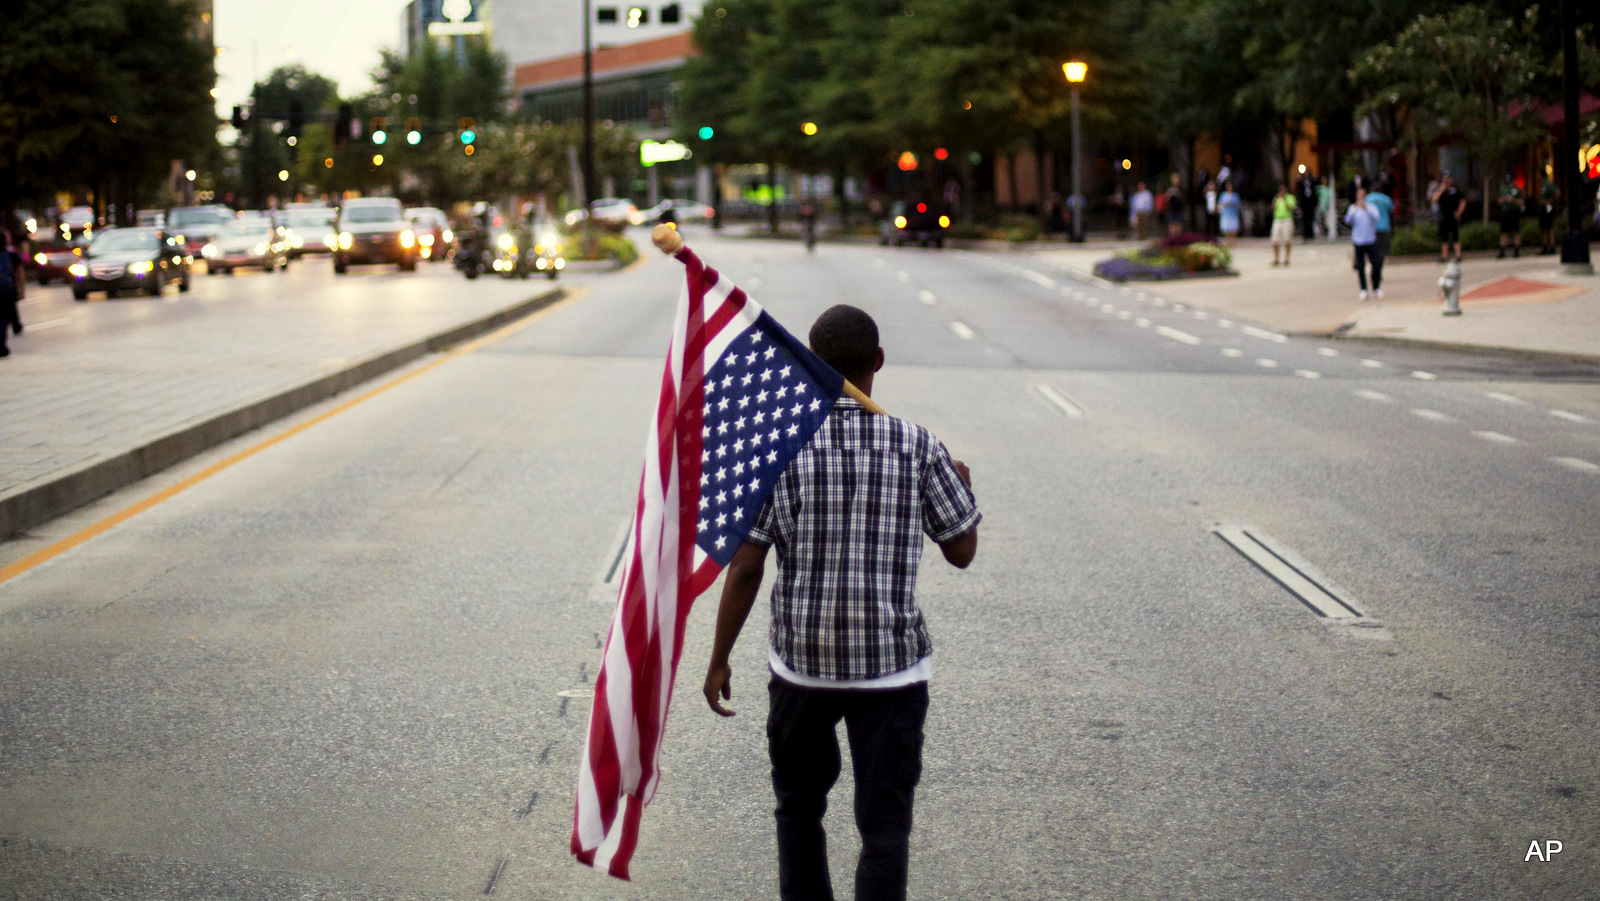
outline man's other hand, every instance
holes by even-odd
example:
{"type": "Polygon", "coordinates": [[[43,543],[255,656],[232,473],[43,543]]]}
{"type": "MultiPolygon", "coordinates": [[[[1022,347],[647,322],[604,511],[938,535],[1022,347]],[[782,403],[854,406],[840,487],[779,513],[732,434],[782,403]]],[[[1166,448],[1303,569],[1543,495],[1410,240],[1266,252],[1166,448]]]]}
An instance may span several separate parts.
{"type": "Polygon", "coordinates": [[[711,709],[721,716],[730,717],[736,715],[733,709],[723,706],[719,699],[731,701],[731,667],[726,663],[713,663],[709,668],[704,687],[705,696],[711,709]]]}

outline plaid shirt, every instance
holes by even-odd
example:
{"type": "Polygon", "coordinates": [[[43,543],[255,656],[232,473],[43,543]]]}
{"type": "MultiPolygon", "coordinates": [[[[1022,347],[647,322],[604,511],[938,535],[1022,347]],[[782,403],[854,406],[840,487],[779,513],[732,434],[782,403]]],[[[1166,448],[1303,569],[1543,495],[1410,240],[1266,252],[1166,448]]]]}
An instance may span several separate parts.
{"type": "Polygon", "coordinates": [[[810,442],[785,469],[746,540],[759,546],[777,546],[779,575],[772,591],[771,646],[787,666],[801,675],[837,680],[878,678],[911,667],[931,652],[931,642],[913,593],[925,533],[937,543],[954,539],[981,520],[972,492],[959,477],[943,444],[924,428],[896,418],[868,413],[855,400],[842,396],[810,442]]]}

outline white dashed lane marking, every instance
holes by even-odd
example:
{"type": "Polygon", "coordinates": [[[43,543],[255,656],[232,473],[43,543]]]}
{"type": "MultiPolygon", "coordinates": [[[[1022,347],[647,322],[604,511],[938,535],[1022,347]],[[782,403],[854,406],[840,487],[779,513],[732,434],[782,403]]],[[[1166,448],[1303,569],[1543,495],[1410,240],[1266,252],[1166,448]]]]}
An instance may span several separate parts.
{"type": "Polygon", "coordinates": [[[1548,412],[1553,416],[1571,422],[1581,424],[1591,424],[1595,421],[1580,414],[1564,410],[1556,409],[1552,409],[1548,412]]]}
{"type": "Polygon", "coordinates": [[[1304,369],[1297,369],[1294,374],[1298,377],[1314,380],[1322,377],[1320,372],[1304,369]]]}
{"type": "Polygon", "coordinates": [[[1417,370],[1411,373],[1412,377],[1419,380],[1430,381],[1437,380],[1438,377],[1434,374],[1429,372],[1417,370]]]}
{"type": "Polygon", "coordinates": [[[1144,328],[1148,328],[1151,324],[1150,320],[1142,317],[1135,320],[1134,323],[1137,327],[1144,328]]]}
{"type": "Polygon", "coordinates": [[[1118,311],[1116,315],[1118,319],[1123,320],[1128,320],[1132,318],[1132,313],[1128,311],[1118,311]]]}
{"type": "Polygon", "coordinates": [[[1455,422],[1455,418],[1441,412],[1424,408],[1416,408],[1411,410],[1412,414],[1420,418],[1435,422],[1444,423],[1455,422]]]}
{"type": "Polygon", "coordinates": [[[1516,396],[1502,392],[1495,391],[1485,392],[1486,397],[1505,403],[1516,405],[1527,403],[1516,396]]]}
{"type": "Polygon", "coordinates": [[[1353,392],[1357,396],[1367,400],[1383,403],[1391,403],[1396,400],[1392,397],[1379,391],[1368,389],[1359,389],[1353,392]]]}
{"type": "Polygon", "coordinates": [[[896,273],[896,279],[904,283],[910,283],[912,279],[909,273],[904,270],[898,270],[896,273]]]}
{"type": "Polygon", "coordinates": [[[1472,432],[1475,437],[1494,443],[1505,444],[1515,444],[1519,442],[1516,438],[1498,432],[1483,430],[1472,432]]]}
{"type": "Polygon", "coordinates": [[[1222,348],[1221,353],[1224,357],[1235,358],[1243,357],[1243,351],[1236,348],[1222,348]]]}
{"type": "Polygon", "coordinates": [[[1116,308],[1114,305],[1107,303],[1100,306],[1101,311],[1108,314],[1115,312],[1116,308]]]}
{"type": "Polygon", "coordinates": [[[1071,419],[1087,419],[1087,411],[1058,388],[1048,384],[1039,383],[1033,386],[1036,392],[1071,419]]]}
{"type": "Polygon", "coordinates": [[[1279,343],[1287,343],[1287,336],[1256,327],[1247,325],[1239,327],[1241,331],[1250,336],[1279,343]]]}
{"type": "Polygon", "coordinates": [[[1047,288],[1052,289],[1056,288],[1058,283],[1054,279],[1032,270],[1024,269],[1020,269],[1018,272],[1020,276],[1041,286],[1047,288]]]}
{"type": "Polygon", "coordinates": [[[1370,359],[1363,359],[1360,364],[1361,366],[1369,368],[1381,368],[1384,364],[1378,360],[1370,359]]]}
{"type": "Polygon", "coordinates": [[[1578,472],[1589,473],[1600,473],[1600,465],[1582,459],[1567,457],[1553,457],[1549,459],[1558,465],[1578,472]]]}
{"type": "Polygon", "coordinates": [[[959,338],[963,340],[971,340],[976,337],[976,333],[968,326],[963,322],[957,320],[951,322],[949,327],[954,334],[959,338]]]}
{"type": "Polygon", "coordinates": [[[1217,322],[1218,325],[1223,328],[1232,328],[1234,324],[1231,320],[1225,319],[1219,319],[1217,322]]]}
{"type": "Polygon", "coordinates": [[[924,289],[919,291],[918,297],[921,302],[927,305],[931,305],[937,302],[937,297],[930,291],[924,289]]]}
{"type": "Polygon", "coordinates": [[[1255,363],[1262,368],[1276,368],[1280,365],[1278,362],[1272,359],[1264,358],[1258,358],[1255,363]]]}
{"type": "Polygon", "coordinates": [[[1320,347],[1317,351],[1318,354],[1325,357],[1334,357],[1339,356],[1339,352],[1335,349],[1326,347],[1320,347]]]}
{"type": "Polygon", "coordinates": [[[1203,343],[1201,339],[1193,335],[1164,325],[1156,326],[1156,332],[1167,338],[1189,345],[1198,345],[1203,343]]]}

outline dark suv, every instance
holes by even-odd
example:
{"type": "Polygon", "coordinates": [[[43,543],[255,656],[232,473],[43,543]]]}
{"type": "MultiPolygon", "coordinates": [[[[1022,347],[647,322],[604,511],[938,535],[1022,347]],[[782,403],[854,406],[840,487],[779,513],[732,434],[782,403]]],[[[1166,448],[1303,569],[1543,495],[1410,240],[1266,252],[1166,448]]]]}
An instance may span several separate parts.
{"type": "Polygon", "coordinates": [[[341,208],[336,225],[336,246],[333,251],[335,273],[344,274],[350,264],[379,263],[395,263],[404,271],[414,271],[417,264],[417,242],[415,233],[399,201],[392,198],[363,198],[346,201],[341,208]]]}

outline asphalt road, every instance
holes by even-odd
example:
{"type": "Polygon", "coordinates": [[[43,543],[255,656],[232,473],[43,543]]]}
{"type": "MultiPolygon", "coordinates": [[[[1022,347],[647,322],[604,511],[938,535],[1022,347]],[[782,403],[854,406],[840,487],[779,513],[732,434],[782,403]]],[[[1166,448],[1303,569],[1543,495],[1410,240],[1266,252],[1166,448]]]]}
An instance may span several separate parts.
{"type": "MultiPolygon", "coordinates": [[[[1288,338],[1145,294],[1073,282],[1024,256],[770,243],[689,235],[694,246],[798,334],[832,302],[860,304],[878,317],[889,361],[875,394],[890,411],[930,426],[971,469],[985,518],[977,563],[960,573],[928,558],[918,587],[936,646],[924,774],[913,841],[913,899],[1587,898],[1600,883],[1600,424],[1596,369],[1288,338]],[[1322,618],[1211,531],[1244,522],[1316,567],[1364,617],[1322,618]],[[1533,840],[1564,843],[1552,862],[1524,861],[1533,840]]],[[[677,265],[657,255],[494,341],[455,356],[240,462],[0,587],[0,898],[469,898],[774,898],[776,871],[764,744],[766,612],[759,606],[735,655],[733,720],[715,718],[699,700],[717,588],[692,615],[658,798],[646,814],[631,887],[572,864],[566,855],[574,775],[612,590],[603,583],[637,484],[640,448],[678,286],[677,265]]],[[[262,439],[255,434],[0,548],[0,565],[90,524],[262,439]]],[[[847,767],[829,812],[836,885],[847,894],[855,848],[847,767]]]]}

